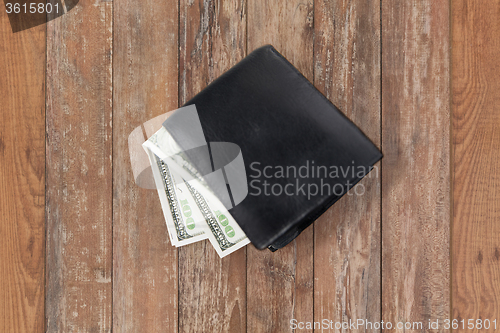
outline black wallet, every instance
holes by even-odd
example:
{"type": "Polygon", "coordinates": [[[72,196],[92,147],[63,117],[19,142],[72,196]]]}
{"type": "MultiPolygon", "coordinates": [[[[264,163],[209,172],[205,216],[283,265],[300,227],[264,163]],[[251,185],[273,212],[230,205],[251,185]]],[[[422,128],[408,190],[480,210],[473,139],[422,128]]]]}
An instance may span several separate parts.
{"type": "MultiPolygon", "coordinates": [[[[382,154],[371,141],[279,53],[269,44],[254,51],[200,92],[185,105],[195,104],[206,142],[227,142],[237,144],[241,150],[248,188],[247,196],[228,210],[257,249],[268,248],[274,251],[286,245],[296,237],[370,171],[373,165],[382,158],[382,154]]],[[[164,125],[185,152],[193,166],[202,174],[207,174],[206,165],[193,150],[186,146],[190,133],[180,129],[167,119],[164,125]]],[[[217,186],[206,180],[209,186],[217,186]]]]}

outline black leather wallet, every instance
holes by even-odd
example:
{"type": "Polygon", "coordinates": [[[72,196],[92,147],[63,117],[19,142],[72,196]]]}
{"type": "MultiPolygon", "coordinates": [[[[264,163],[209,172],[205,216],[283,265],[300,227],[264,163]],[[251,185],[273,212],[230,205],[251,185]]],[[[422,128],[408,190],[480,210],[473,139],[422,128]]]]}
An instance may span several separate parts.
{"type": "MultiPolygon", "coordinates": [[[[196,106],[206,142],[229,142],[238,145],[242,154],[248,187],[248,193],[244,199],[229,210],[232,215],[250,240],[258,249],[268,248],[274,251],[289,243],[370,171],[373,165],[383,156],[371,141],[279,53],[269,44],[252,52],[248,56],[209,85],[186,104],[196,106]]],[[[188,133],[170,125],[168,120],[163,124],[183,149],[188,133]]],[[[186,150],[186,155],[199,172],[206,167],[191,150],[186,150]]]]}

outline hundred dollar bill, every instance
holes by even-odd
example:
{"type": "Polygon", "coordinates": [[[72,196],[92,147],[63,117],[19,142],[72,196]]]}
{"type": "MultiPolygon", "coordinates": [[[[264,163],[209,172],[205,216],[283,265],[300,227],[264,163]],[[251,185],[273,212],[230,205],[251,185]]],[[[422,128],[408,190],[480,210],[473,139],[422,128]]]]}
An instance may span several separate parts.
{"type": "MultiPolygon", "coordinates": [[[[179,185],[174,188],[178,191],[189,191],[191,199],[195,201],[195,209],[191,200],[190,204],[190,209],[197,213],[201,213],[205,222],[204,233],[221,257],[225,256],[248,244],[250,242],[235,220],[216,196],[210,189],[194,167],[189,161],[168,131],[163,127],[147,140],[143,145],[148,150],[158,157],[167,165],[174,180],[179,185]]],[[[198,221],[200,215],[196,214],[198,221]]]]}
{"type": "Polygon", "coordinates": [[[199,222],[204,219],[200,213],[190,208],[196,206],[188,190],[183,191],[181,186],[176,182],[169,165],[146,149],[150,160],[154,178],[168,230],[171,243],[176,246],[180,246],[190,244],[207,238],[207,234],[203,230],[207,228],[204,223],[199,222]]]}
{"type": "Polygon", "coordinates": [[[192,180],[185,183],[187,187],[204,217],[210,231],[211,232],[207,232],[208,238],[218,254],[221,258],[245,246],[250,242],[235,220],[220,201],[215,196],[208,193],[203,195],[191,184],[196,182],[196,180],[192,180]]]}

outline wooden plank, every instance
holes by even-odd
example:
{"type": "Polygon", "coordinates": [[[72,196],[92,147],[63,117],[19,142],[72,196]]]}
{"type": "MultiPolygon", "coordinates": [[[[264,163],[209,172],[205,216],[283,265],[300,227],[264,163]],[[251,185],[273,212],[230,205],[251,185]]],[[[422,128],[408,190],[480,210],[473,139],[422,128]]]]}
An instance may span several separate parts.
{"type": "MultiPolygon", "coordinates": [[[[450,170],[449,59],[449,1],[383,1],[381,15],[382,31],[382,143],[384,156],[382,166],[382,319],[395,325],[399,322],[422,322],[427,325],[429,320],[443,320],[450,317],[450,259],[449,255],[450,221],[450,170]]],[[[424,325],[423,330],[413,326],[411,331],[446,331],[442,326],[437,330],[430,330],[424,325]]],[[[400,332],[404,329],[394,329],[400,332]]]]}
{"type": "MultiPolygon", "coordinates": [[[[246,332],[246,249],[241,249],[221,260],[208,241],[198,243],[179,248],[179,332],[203,332],[208,330],[215,332],[246,332]]],[[[246,1],[227,1],[197,0],[191,1],[181,0],[180,5],[180,83],[179,99],[181,106],[209,83],[235,64],[245,56],[246,16],[246,1]]]]}
{"type": "MultiPolygon", "coordinates": [[[[326,318],[335,322],[356,321],[360,319],[378,323],[381,319],[380,306],[381,287],[380,264],[380,162],[372,172],[322,216],[315,224],[314,265],[314,312],[315,322],[320,322],[326,318]]],[[[315,7],[315,85],[380,148],[380,102],[381,98],[380,69],[380,3],[375,1],[340,1],[316,0],[315,7]]],[[[374,329],[358,329],[359,333],[366,331],[372,332],[381,331],[374,329]]]]}
{"type": "MultiPolygon", "coordinates": [[[[313,322],[313,226],[309,226],[296,240],[274,253],[267,250],[259,251],[250,245],[247,251],[248,255],[247,262],[247,328],[248,332],[292,332],[290,321],[294,319],[300,322],[313,322]]],[[[269,2],[264,0],[248,0],[248,26],[247,43],[249,52],[265,44],[271,44],[291,62],[307,78],[313,82],[313,1],[283,0],[269,2]]],[[[313,330],[304,330],[305,333],[313,330]]]]}
{"type": "Polygon", "coordinates": [[[47,23],[47,81],[46,162],[47,176],[46,199],[47,246],[46,259],[46,306],[47,328],[48,332],[109,332],[112,327],[112,112],[112,2],[100,2],[80,1],[76,7],[61,17],[47,23]]]}
{"type": "Polygon", "coordinates": [[[177,332],[177,249],[171,246],[157,191],[140,189],[134,182],[129,155],[128,138],[133,129],[156,116],[177,108],[178,88],[178,6],[177,0],[161,1],[147,0],[143,1],[119,0],[114,2],[114,21],[113,70],[114,78],[113,111],[114,126],[113,133],[113,285],[113,328],[115,332],[177,332]]]}
{"type": "MultiPolygon", "coordinates": [[[[500,83],[497,76],[500,71],[500,1],[482,1],[460,0],[452,3],[452,61],[453,169],[453,203],[452,264],[453,268],[452,283],[452,319],[465,320],[466,327],[470,318],[475,324],[479,324],[478,319],[492,321],[496,319],[496,330],[492,323],[490,329],[497,332],[500,328],[500,226],[500,194],[498,190],[500,185],[500,94],[500,83]]],[[[486,327],[483,323],[483,330],[477,325],[467,332],[482,332],[486,327]]]]}
{"type": "Polygon", "coordinates": [[[44,332],[44,295],[45,189],[45,66],[46,33],[45,26],[40,26],[13,34],[7,14],[1,13],[0,18],[0,97],[1,104],[0,129],[0,234],[2,238],[0,245],[0,332],[44,332]]]}

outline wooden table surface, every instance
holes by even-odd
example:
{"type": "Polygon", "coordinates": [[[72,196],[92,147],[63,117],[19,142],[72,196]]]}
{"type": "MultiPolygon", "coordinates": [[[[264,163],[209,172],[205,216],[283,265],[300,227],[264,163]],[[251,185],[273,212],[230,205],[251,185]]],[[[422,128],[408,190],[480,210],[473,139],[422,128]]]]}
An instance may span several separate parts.
{"type": "MultiPolygon", "coordinates": [[[[447,332],[444,319],[496,320],[500,330],[500,0],[420,0],[416,1],[308,0],[140,0],[81,0],[69,13],[42,25],[13,34],[5,10],[0,16],[0,332],[292,332],[291,322],[354,321],[423,323],[423,330],[414,327],[406,332],[447,332]],[[270,42],[382,149],[384,157],[370,176],[362,180],[364,195],[346,195],[289,245],[274,253],[256,250],[252,244],[221,260],[207,241],[176,249],[170,245],[157,193],[135,186],[129,160],[127,137],[134,128],[155,116],[177,108],[254,49],[270,42]],[[428,321],[440,320],[439,329],[429,329],[428,321]]],[[[380,328],[363,327],[351,332],[381,332],[380,328]]],[[[314,332],[341,331],[316,328],[314,332]]]]}

